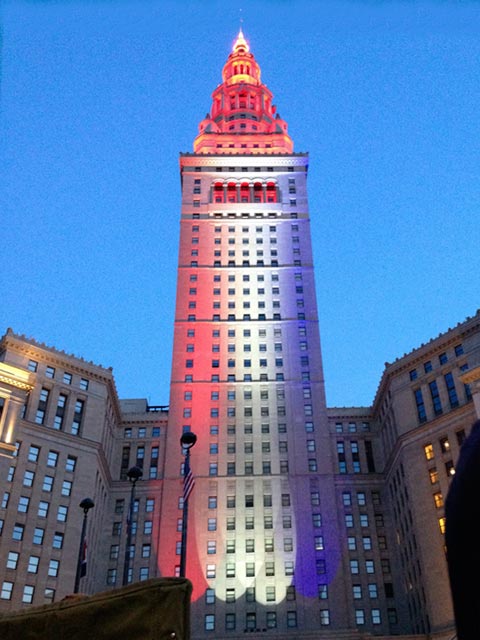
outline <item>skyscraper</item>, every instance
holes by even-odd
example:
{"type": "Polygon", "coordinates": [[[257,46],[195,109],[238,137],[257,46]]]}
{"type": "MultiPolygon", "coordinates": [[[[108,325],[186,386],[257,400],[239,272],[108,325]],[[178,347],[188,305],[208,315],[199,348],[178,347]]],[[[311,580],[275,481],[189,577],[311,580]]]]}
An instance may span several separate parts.
{"type": "MultiPolygon", "coordinates": [[[[334,504],[333,467],[329,441],[314,278],[307,193],[308,153],[294,153],[286,122],[278,115],[271,93],[261,79],[260,68],[241,30],[221,74],[223,82],[213,91],[211,111],[201,123],[192,153],[181,153],[182,210],[169,423],[162,512],[163,544],[159,550],[161,571],[170,576],[175,573],[178,511],[178,480],[181,463],[179,440],[182,432],[191,430],[198,436],[191,462],[196,479],[190,512],[187,574],[194,584],[193,601],[199,603],[213,599],[225,608],[228,629],[230,603],[245,601],[245,629],[278,626],[273,609],[261,622],[254,605],[284,604],[286,627],[317,628],[318,622],[303,603],[317,600],[320,574],[325,587],[338,569],[340,532],[334,519],[322,524],[320,508],[326,511],[334,504]]],[[[215,622],[206,607],[205,630],[215,622]]],[[[231,609],[230,625],[235,625],[235,610],[231,609]]]]}

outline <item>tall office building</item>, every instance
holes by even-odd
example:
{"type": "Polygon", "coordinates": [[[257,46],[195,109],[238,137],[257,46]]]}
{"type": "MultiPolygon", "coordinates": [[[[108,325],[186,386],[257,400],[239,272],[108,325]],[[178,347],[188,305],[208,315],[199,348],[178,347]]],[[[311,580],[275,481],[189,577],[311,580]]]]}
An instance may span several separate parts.
{"type": "MultiPolygon", "coordinates": [[[[214,91],[211,113],[201,122],[193,153],[181,154],[182,203],[179,260],[165,482],[173,485],[165,493],[160,521],[171,523],[171,541],[160,549],[160,568],[169,575],[175,572],[176,517],[168,517],[178,509],[179,442],[182,432],[193,431],[199,439],[191,452],[196,484],[192,499],[187,572],[194,584],[194,602],[213,598],[229,612],[229,603],[243,601],[266,605],[283,601],[290,625],[314,628],[316,623],[306,607],[293,606],[294,599],[308,602],[317,595],[316,561],[327,563],[326,577],[337,572],[339,532],[335,521],[329,521],[320,543],[320,508],[334,502],[333,469],[329,445],[310,233],[307,192],[308,154],[294,153],[286,122],[278,115],[270,92],[261,79],[260,68],[241,31],[222,71],[223,82],[214,91]]],[[[254,606],[246,621],[246,629],[267,625],[257,620],[254,606]]]]}
{"type": "Polygon", "coordinates": [[[196,484],[190,498],[186,576],[193,580],[192,639],[256,637],[351,640],[376,636],[409,640],[450,640],[455,633],[444,546],[444,502],[462,443],[480,412],[480,312],[385,367],[372,407],[326,407],[325,402],[306,191],[308,155],[294,153],[286,123],[279,117],[242,32],[223,69],[223,82],[214,90],[212,112],[201,122],[193,153],[181,154],[182,211],[170,408],[150,405],[143,399],[118,400],[112,371],[8,330],[0,342],[0,612],[59,600],[73,591],[83,516],[78,502],[89,496],[96,502],[88,517],[88,569],[79,586],[82,592],[93,593],[152,577],[174,575],[179,572],[183,520],[181,434],[190,430],[198,436],[190,458],[196,484]],[[133,500],[127,471],[135,464],[144,470],[133,500]],[[131,504],[130,536],[126,535],[131,504]]]}
{"type": "Polygon", "coordinates": [[[174,549],[180,544],[178,491],[181,462],[179,443],[182,432],[192,431],[199,437],[191,453],[196,485],[191,500],[186,572],[194,584],[195,621],[201,620],[206,632],[225,619],[226,629],[317,629],[322,615],[328,624],[328,610],[318,611],[318,589],[338,591],[341,535],[336,518],[329,517],[335,506],[334,465],[329,438],[316,301],[307,192],[308,154],[294,152],[286,122],[279,116],[248,43],[240,31],[221,74],[223,81],[213,92],[211,113],[201,122],[192,153],[181,154],[182,208],[170,408],[162,512],[163,542],[159,551],[161,573],[173,575],[179,562],[174,549]]]}

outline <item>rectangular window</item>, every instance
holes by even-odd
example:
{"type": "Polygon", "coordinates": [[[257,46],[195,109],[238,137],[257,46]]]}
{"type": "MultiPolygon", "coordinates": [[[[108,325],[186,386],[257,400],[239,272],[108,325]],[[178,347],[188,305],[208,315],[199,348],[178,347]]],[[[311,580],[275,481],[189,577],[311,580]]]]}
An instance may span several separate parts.
{"type": "Polygon", "coordinates": [[[452,408],[456,408],[459,404],[454,382],[453,375],[450,371],[449,373],[445,374],[444,377],[445,382],[448,394],[450,406],[452,408]]]}
{"type": "Polygon", "coordinates": [[[13,588],[13,582],[5,581],[2,584],[2,586],[0,594],[0,598],[6,600],[11,600],[13,588]]]}
{"type": "Polygon", "coordinates": [[[437,382],[434,380],[429,383],[429,387],[432,400],[433,407],[435,415],[438,415],[442,414],[442,407],[438,387],[437,382]]]}
{"type": "Polygon", "coordinates": [[[417,410],[418,419],[420,423],[426,422],[427,418],[421,389],[417,389],[414,393],[417,410]]]}
{"type": "Polygon", "coordinates": [[[60,522],[65,522],[67,521],[68,511],[68,507],[64,505],[60,505],[58,506],[57,515],[57,521],[60,522]]]}
{"type": "Polygon", "coordinates": [[[38,572],[39,562],[40,559],[39,556],[35,556],[31,555],[29,558],[27,568],[27,572],[30,573],[35,574],[38,572]]]}

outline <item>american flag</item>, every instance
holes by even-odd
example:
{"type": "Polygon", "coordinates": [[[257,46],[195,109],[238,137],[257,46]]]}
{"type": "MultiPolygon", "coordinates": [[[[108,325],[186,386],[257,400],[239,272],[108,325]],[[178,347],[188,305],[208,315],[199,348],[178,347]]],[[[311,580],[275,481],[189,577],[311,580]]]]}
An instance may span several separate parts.
{"type": "Polygon", "coordinates": [[[189,467],[184,477],[183,484],[183,500],[186,501],[194,487],[195,481],[192,472],[189,467]]]}

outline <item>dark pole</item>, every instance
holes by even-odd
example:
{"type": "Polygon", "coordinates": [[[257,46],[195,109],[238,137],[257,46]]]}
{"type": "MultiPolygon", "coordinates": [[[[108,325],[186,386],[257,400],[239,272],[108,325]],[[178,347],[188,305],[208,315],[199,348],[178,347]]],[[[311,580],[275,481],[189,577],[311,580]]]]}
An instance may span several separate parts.
{"type": "Polygon", "coordinates": [[[181,547],[180,566],[180,577],[185,577],[186,567],[187,541],[188,513],[188,494],[185,493],[185,480],[188,476],[190,471],[190,450],[194,445],[197,439],[196,435],[191,432],[186,432],[181,436],[180,440],[182,447],[185,451],[184,466],[184,481],[182,523],[181,547]]]}
{"type": "Polygon", "coordinates": [[[130,559],[130,551],[132,536],[133,511],[135,492],[135,486],[137,481],[143,474],[142,470],[138,467],[134,466],[127,471],[127,476],[131,484],[131,491],[128,514],[127,521],[127,536],[125,549],[125,553],[123,575],[122,585],[128,585],[128,578],[130,559]]]}
{"type": "Polygon", "coordinates": [[[83,510],[84,514],[78,555],[74,589],[74,593],[78,593],[80,584],[83,555],[87,521],[87,516],[89,509],[94,507],[94,502],[89,498],[84,498],[79,505],[83,510]]]}

